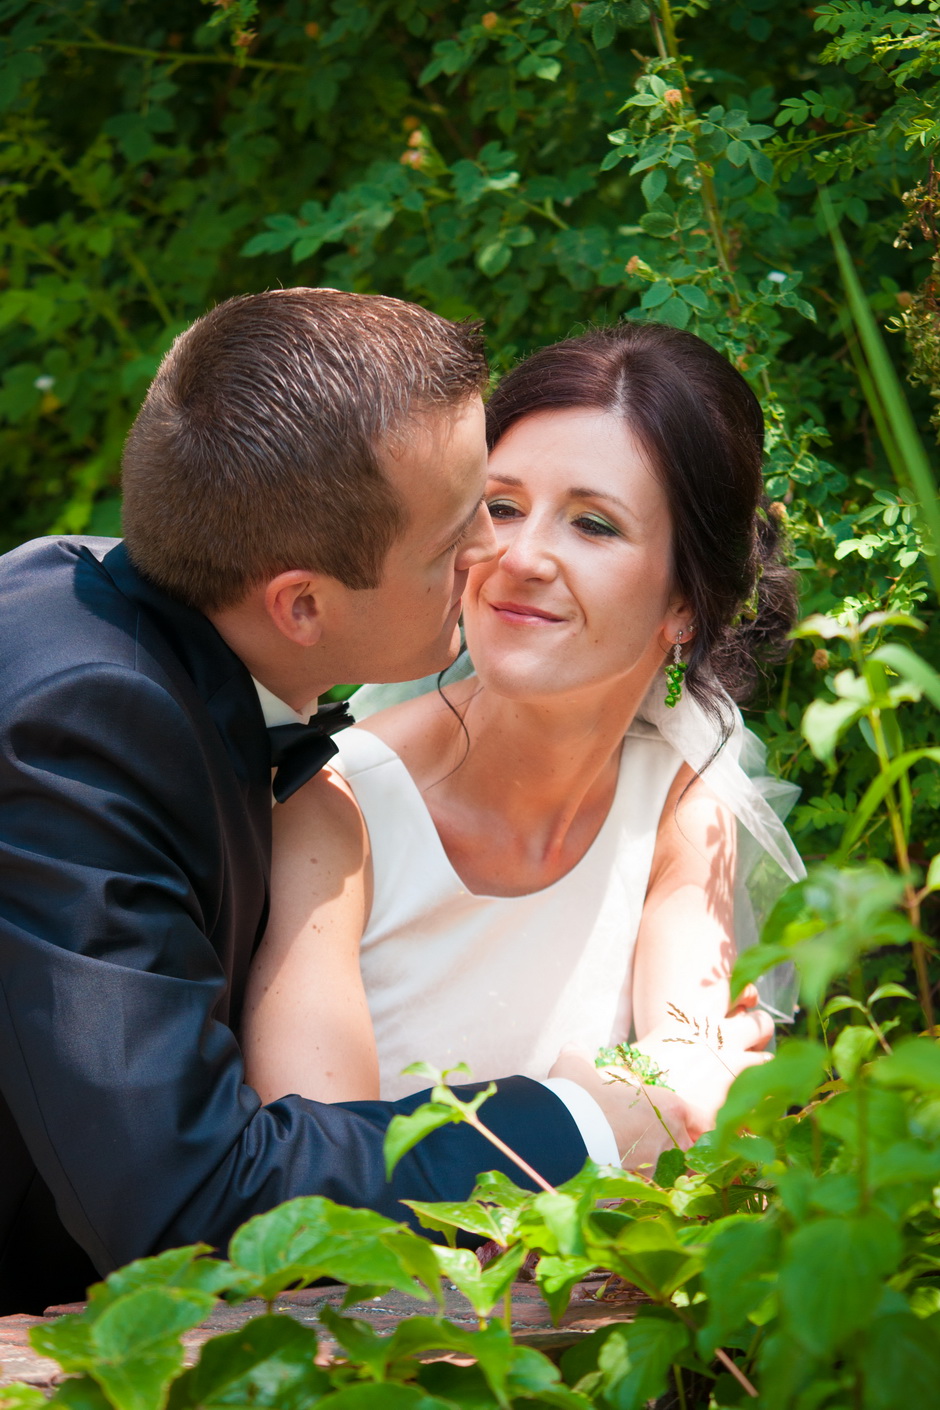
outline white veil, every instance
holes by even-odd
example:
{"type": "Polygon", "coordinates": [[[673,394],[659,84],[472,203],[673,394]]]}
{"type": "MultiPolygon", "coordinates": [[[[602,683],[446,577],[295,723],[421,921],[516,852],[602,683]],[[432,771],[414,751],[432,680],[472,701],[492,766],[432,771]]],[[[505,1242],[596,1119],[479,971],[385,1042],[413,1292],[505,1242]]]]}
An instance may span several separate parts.
{"type": "MultiPolygon", "coordinates": [[[[704,780],[714,795],[732,811],[738,822],[738,850],[735,890],[735,937],[739,953],[756,942],[764,919],[787,883],[803,879],[806,869],[783,823],[799,794],[799,788],[767,773],[765,746],[744,724],[739,708],[724,693],[725,716],[732,721],[731,734],[722,745],[719,726],[685,690],[675,708],[665,707],[663,681],[658,676],[639,708],[630,732],[660,734],[704,780]]],[[[437,689],[438,674],[417,681],[360,687],[349,702],[357,721],[396,703],[437,689]]],[[[799,983],[791,964],[781,964],[758,981],[761,1006],[778,1021],[792,1022],[799,983]]],[[[465,651],[445,674],[448,684],[474,674],[469,656],[465,651]]]]}

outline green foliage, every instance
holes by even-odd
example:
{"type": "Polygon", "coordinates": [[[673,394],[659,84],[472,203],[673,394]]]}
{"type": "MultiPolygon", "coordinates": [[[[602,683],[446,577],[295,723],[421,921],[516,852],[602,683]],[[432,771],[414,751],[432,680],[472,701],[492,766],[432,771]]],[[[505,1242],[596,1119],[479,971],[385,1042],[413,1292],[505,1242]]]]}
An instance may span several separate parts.
{"type": "MultiPolygon", "coordinates": [[[[484,317],[497,370],[538,344],[625,314],[686,325],[726,352],[755,384],[767,411],[767,489],[788,529],[808,612],[917,612],[932,626],[914,488],[891,478],[893,440],[864,399],[866,358],[855,368],[856,334],[839,318],[837,262],[815,191],[822,181],[853,255],[862,260],[875,315],[909,337],[925,402],[939,394],[935,278],[936,30],[930,8],[835,0],[812,11],[748,0],[720,6],[619,0],[572,6],[560,0],[378,0],[240,0],[226,5],[172,0],[154,10],[113,0],[3,1],[0,269],[0,549],[48,530],[117,532],[119,447],[149,379],[174,335],[216,299],[278,283],[317,283],[415,298],[451,316],[484,317]]],[[[799,733],[802,708],[816,692],[826,655],[805,638],[753,717],[776,767],[805,790],[792,824],[803,852],[818,857],[836,846],[868,768],[868,747],[858,731],[845,740],[838,774],[825,769],[799,733]]],[[[927,857],[940,850],[940,786],[925,766],[912,787],[914,829],[927,857]]],[[[889,855],[883,831],[867,839],[874,856],[889,855]]],[[[926,659],[937,668],[937,631],[927,631],[926,659]]],[[[911,746],[932,743],[914,725],[911,746]]]]}
{"type": "MultiPolygon", "coordinates": [[[[216,299],[277,283],[319,283],[416,299],[452,317],[484,317],[497,371],[538,344],[625,314],[688,327],[721,349],[755,385],[767,412],[767,492],[789,535],[807,614],[786,667],[752,712],[776,769],[804,788],[793,826],[810,874],[780,899],[759,945],[738,961],[738,983],[787,958],[798,967],[807,1031],[735,1081],[714,1131],[687,1153],[667,1151],[652,1174],[589,1167],[561,1189],[523,1190],[502,1174],[484,1175],[465,1202],[411,1205],[437,1245],[398,1223],[306,1198],[248,1222],[221,1261],[198,1246],[139,1261],[92,1288],[87,1311],[35,1331],[34,1344],[71,1373],[50,1402],[74,1410],[184,1410],[188,1406],[355,1407],[551,1406],[635,1410],[669,1391],[685,1409],[896,1410],[933,1401],[940,1372],[940,1055],[931,1036],[940,863],[940,680],[936,484],[914,426],[940,398],[938,1],[831,0],[810,10],[757,0],[667,1],[465,0],[173,0],[154,8],[111,0],[1,1],[0,107],[4,113],[0,239],[0,549],[45,531],[117,532],[119,447],[150,377],[175,334],[216,299]],[[560,1363],[515,1344],[497,1308],[526,1255],[556,1320],[579,1279],[597,1265],[642,1288],[650,1300],[633,1321],[586,1336],[560,1363]],[[279,1292],[328,1276],[349,1282],[351,1300],[397,1288],[440,1303],[441,1277],[463,1290],[482,1325],[472,1332],[432,1315],[408,1319],[387,1339],[346,1315],[323,1314],[345,1359],[318,1367],[316,1334],[269,1309],[279,1292]],[[188,1370],[179,1341],[219,1297],[266,1299],[269,1312],[208,1343],[188,1370]],[[913,419],[877,328],[891,328],[890,357],[910,361],[913,419]],[[461,1230],[502,1250],[484,1269],[457,1241],[461,1230]],[[441,1351],[474,1364],[422,1360],[441,1351]]],[[[485,1136],[483,1096],[465,1103],[432,1071],[433,1101],[389,1130],[388,1167],[436,1126],[468,1120],[485,1136]]],[[[0,1393],[1,1410],[37,1410],[40,1393],[21,1386],[0,1393]]]]}

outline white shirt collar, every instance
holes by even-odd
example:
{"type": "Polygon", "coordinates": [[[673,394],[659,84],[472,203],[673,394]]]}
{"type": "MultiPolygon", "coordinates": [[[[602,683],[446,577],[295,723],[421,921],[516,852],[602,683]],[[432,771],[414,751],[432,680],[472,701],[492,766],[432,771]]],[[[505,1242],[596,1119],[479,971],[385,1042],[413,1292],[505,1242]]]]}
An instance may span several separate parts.
{"type": "Polygon", "coordinates": [[[252,678],[262,710],[266,728],[294,723],[307,724],[312,716],[317,713],[318,705],[316,699],[301,711],[296,711],[285,702],[275,695],[256,679],[252,678]]]}

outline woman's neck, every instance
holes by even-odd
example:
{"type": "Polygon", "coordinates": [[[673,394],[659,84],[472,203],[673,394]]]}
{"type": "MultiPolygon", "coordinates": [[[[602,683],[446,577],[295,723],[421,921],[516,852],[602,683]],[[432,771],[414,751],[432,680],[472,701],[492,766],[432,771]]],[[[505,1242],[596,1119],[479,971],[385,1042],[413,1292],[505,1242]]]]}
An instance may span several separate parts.
{"type": "Polygon", "coordinates": [[[570,871],[589,849],[609,812],[616,790],[621,742],[643,695],[622,687],[583,692],[562,700],[515,701],[496,695],[471,678],[447,693],[464,722],[470,747],[456,717],[450,711],[434,710],[433,727],[424,731],[417,748],[407,750],[406,763],[418,783],[452,864],[470,890],[482,894],[517,895],[543,889],[570,871]]]}

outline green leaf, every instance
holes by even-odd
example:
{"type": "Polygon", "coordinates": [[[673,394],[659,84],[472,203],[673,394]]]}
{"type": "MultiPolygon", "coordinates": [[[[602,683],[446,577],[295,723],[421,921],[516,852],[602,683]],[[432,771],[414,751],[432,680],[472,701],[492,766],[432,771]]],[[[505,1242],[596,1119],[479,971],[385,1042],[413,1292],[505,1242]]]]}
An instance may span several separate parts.
{"type": "Polygon", "coordinates": [[[926,562],[936,590],[940,595],[940,506],[935,479],[902,387],[890,360],[837,223],[828,191],[820,189],[820,207],[831,238],[855,329],[868,367],[858,366],[864,374],[864,392],[899,486],[912,485],[919,501],[919,513],[933,549],[926,562]]]}
{"type": "Polygon", "coordinates": [[[522,1244],[517,1244],[482,1267],[475,1253],[467,1249],[457,1249],[435,1246],[433,1252],[442,1275],[450,1280],[464,1294],[479,1317],[487,1317],[513,1281],[528,1252],[522,1244]]]}
{"type": "Polygon", "coordinates": [[[476,260],[477,266],[481,271],[490,278],[494,277],[507,267],[510,261],[512,253],[511,246],[501,238],[486,245],[478,252],[476,260]]]}
{"type": "Polygon", "coordinates": [[[603,1374],[602,1384],[605,1400],[616,1410],[639,1410],[665,1391],[669,1369],[688,1347],[690,1334],[674,1316],[655,1310],[640,1309],[632,1324],[618,1325],[605,1341],[598,1356],[598,1365],[603,1374]]]}
{"type": "Polygon", "coordinates": [[[702,288],[693,284],[682,284],[678,290],[678,295],[697,311],[708,312],[711,306],[708,296],[702,288]]]}
{"type": "Polygon", "coordinates": [[[46,1410],[47,1398],[43,1391],[35,1387],[19,1383],[15,1383],[0,1387],[0,1410],[46,1410]]]}
{"type": "Polygon", "coordinates": [[[656,238],[667,238],[674,233],[676,224],[674,216],[656,210],[645,212],[639,219],[639,225],[646,233],[656,238]]]}
{"type": "Polygon", "coordinates": [[[889,997],[897,997],[916,1001],[916,996],[908,989],[903,986],[893,982],[888,982],[877,987],[868,998],[869,1007],[881,999],[889,997]]]}
{"type": "Polygon", "coordinates": [[[588,1215],[585,1221],[585,1236],[589,1253],[600,1267],[607,1267],[639,1287],[650,1296],[659,1299],[670,1296],[700,1271],[701,1261],[699,1254],[687,1248],[679,1241],[664,1212],[656,1221],[638,1221],[619,1215],[617,1211],[601,1211],[588,1215]]]}
{"type": "Polygon", "coordinates": [[[748,158],[749,164],[754,175],[758,180],[769,185],[773,181],[775,174],[774,165],[768,155],[756,148],[750,148],[748,158]]]}
{"type": "Polygon", "coordinates": [[[884,1279],[895,1269],[903,1249],[899,1233],[888,1216],[877,1210],[847,1218],[826,1218],[812,1221],[797,1229],[785,1245],[779,1279],[782,1318],[786,1327],[811,1354],[830,1356],[854,1333],[869,1323],[880,1299],[884,1279]]]}
{"type": "Polygon", "coordinates": [[[657,1161],[654,1174],[655,1184],[663,1188],[670,1188],[674,1186],[677,1178],[686,1172],[687,1166],[684,1152],[676,1147],[672,1147],[663,1151],[657,1161]]]}
{"type": "Polygon", "coordinates": [[[940,1378],[940,1319],[935,1315],[925,1320],[906,1312],[876,1318],[866,1329],[860,1352],[861,1370],[864,1378],[866,1410],[898,1410],[899,1388],[903,1386],[903,1398],[908,1406],[928,1406],[935,1399],[940,1378]]]}
{"type": "Polygon", "coordinates": [[[656,281],[645,290],[641,299],[642,308],[651,309],[660,306],[672,297],[673,293],[672,285],[665,281],[656,281]]]}
{"type": "Polygon", "coordinates": [[[579,1258],[568,1255],[544,1254],[539,1259],[536,1270],[536,1279],[539,1290],[549,1309],[553,1323],[557,1323],[567,1307],[573,1287],[593,1269],[595,1263],[589,1258],[579,1258]]]}
{"type": "Polygon", "coordinates": [[[389,1180],[401,1158],[431,1132],[460,1119],[454,1109],[441,1103],[425,1103],[408,1115],[395,1115],[389,1124],[385,1135],[384,1152],[386,1176],[389,1180]]]}
{"type": "Polygon", "coordinates": [[[330,1389],[327,1374],[314,1365],[318,1344],[315,1332],[289,1316],[269,1315],[250,1320],[236,1331],[214,1337],[203,1346],[198,1364],[179,1378],[171,1389],[168,1410],[194,1410],[199,1407],[243,1404],[287,1410],[307,1404],[330,1389]]]}
{"type": "Polygon", "coordinates": [[[852,1081],[861,1067],[871,1056],[877,1043],[877,1036],[869,1026],[852,1025],[842,1030],[833,1044],[833,1057],[839,1074],[847,1081],[852,1081]]]}
{"type": "Polygon", "coordinates": [[[269,1301],[286,1288],[328,1277],[355,1285],[372,1284],[426,1298],[427,1294],[413,1279],[414,1260],[425,1257],[423,1240],[402,1227],[370,1211],[343,1208],[320,1196],[298,1198],[248,1221],[234,1236],[228,1249],[235,1274],[231,1287],[241,1298],[260,1297],[269,1301]]]}
{"type": "Polygon", "coordinates": [[[725,1147],[732,1136],[746,1127],[757,1135],[766,1132],[792,1105],[801,1106],[807,1103],[824,1074],[826,1055],[821,1045],[798,1039],[791,1039],[783,1043],[773,1061],[764,1065],[748,1068],[736,1078],[718,1115],[716,1126],[719,1147],[725,1147]]]}
{"type": "Polygon", "coordinates": [[[730,141],[726,150],[725,154],[728,160],[736,167],[741,167],[747,164],[752,149],[744,142],[738,139],[730,141]]]}
{"type": "Polygon", "coordinates": [[[707,1325],[698,1333],[698,1347],[704,1358],[711,1359],[717,1347],[746,1329],[748,1316],[763,1304],[775,1284],[780,1252],[781,1232],[779,1223],[764,1217],[734,1216],[724,1221],[708,1245],[703,1273],[703,1286],[708,1298],[707,1325]]]}
{"type": "Polygon", "coordinates": [[[936,709],[940,710],[940,674],[908,647],[900,643],[888,643],[874,650],[871,659],[879,661],[888,666],[904,680],[914,684],[929,699],[936,709]]]}
{"type": "Polygon", "coordinates": [[[831,764],[834,760],[836,746],[849,729],[863,714],[863,707],[854,701],[845,699],[828,702],[817,699],[811,702],[803,716],[800,729],[815,756],[823,762],[831,764]]]}
{"type": "Polygon", "coordinates": [[[384,1382],[379,1384],[352,1385],[326,1396],[316,1403],[324,1410],[455,1410],[454,1402],[440,1399],[415,1386],[384,1382]]]}
{"type": "Polygon", "coordinates": [[[872,1080],[887,1087],[910,1088],[923,1090],[928,1093],[940,1092],[940,1042],[924,1037],[914,1037],[898,1043],[891,1055],[879,1060],[872,1071],[872,1080]]]}
{"type": "Polygon", "coordinates": [[[659,317],[661,321],[681,329],[686,327],[690,318],[689,308],[683,299],[676,295],[668,300],[660,309],[659,317]]]}
{"type": "Polygon", "coordinates": [[[874,779],[857,805],[850,823],[846,828],[840,843],[839,850],[834,860],[839,861],[847,858],[862,835],[868,821],[889,791],[898,781],[906,776],[915,765],[925,759],[940,763],[940,748],[935,747],[908,751],[895,757],[874,779]]]}
{"type": "Polygon", "coordinates": [[[612,16],[605,14],[596,20],[592,29],[592,41],[596,49],[601,50],[611,45],[615,39],[617,30],[616,23],[612,16]]]}
{"type": "Polygon", "coordinates": [[[666,189],[667,183],[667,172],[661,168],[652,168],[644,177],[641,183],[641,190],[648,206],[653,206],[666,189]]]}

